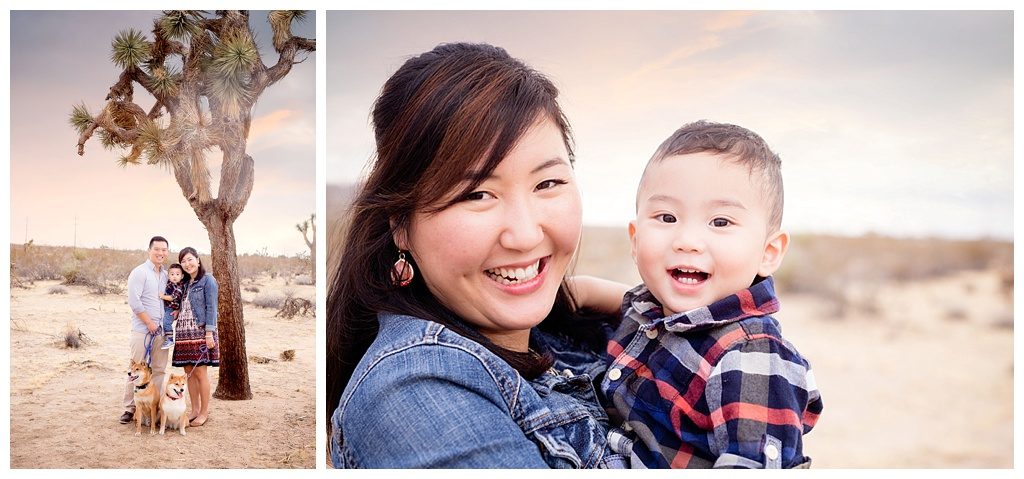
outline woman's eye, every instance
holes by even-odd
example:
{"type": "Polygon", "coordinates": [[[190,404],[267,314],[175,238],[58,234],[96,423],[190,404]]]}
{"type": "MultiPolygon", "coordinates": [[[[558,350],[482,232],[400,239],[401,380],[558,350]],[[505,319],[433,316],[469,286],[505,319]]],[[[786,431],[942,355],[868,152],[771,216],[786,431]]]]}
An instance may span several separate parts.
{"type": "Polygon", "coordinates": [[[660,221],[666,223],[675,223],[677,220],[675,216],[671,214],[661,214],[655,217],[660,221]]]}
{"type": "Polygon", "coordinates": [[[730,220],[722,218],[716,218],[711,221],[712,226],[717,227],[724,227],[728,226],[733,223],[730,220]]]}
{"type": "Polygon", "coordinates": [[[537,190],[543,190],[552,188],[556,186],[561,185],[567,184],[567,181],[563,180],[555,179],[550,179],[540,182],[536,187],[537,190]]]}
{"type": "Polygon", "coordinates": [[[486,199],[493,196],[489,193],[482,191],[476,191],[468,194],[463,197],[463,201],[476,201],[486,199]]]}

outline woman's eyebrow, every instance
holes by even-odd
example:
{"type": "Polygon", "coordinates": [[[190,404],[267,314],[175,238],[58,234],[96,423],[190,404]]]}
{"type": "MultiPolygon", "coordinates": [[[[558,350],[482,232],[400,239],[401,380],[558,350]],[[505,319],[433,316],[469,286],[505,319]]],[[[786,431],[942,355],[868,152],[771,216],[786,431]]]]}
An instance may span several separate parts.
{"type": "MultiPolygon", "coordinates": [[[[490,179],[499,179],[500,177],[492,172],[491,174],[485,174],[479,170],[469,170],[464,176],[463,181],[471,183],[481,182],[490,179]]],[[[531,170],[530,174],[535,174],[543,170],[560,165],[570,165],[568,161],[562,157],[555,157],[545,161],[531,170]]]]}
{"type": "Polygon", "coordinates": [[[565,159],[561,157],[556,157],[548,160],[539,165],[532,170],[530,174],[534,174],[543,170],[549,168],[560,165],[560,164],[569,165],[569,162],[565,159]]]}

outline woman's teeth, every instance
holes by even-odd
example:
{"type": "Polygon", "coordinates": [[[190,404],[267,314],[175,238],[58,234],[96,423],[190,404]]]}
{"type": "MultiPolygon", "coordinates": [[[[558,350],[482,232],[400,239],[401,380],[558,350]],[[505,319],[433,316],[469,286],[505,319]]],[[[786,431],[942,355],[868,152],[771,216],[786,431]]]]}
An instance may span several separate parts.
{"type": "Polygon", "coordinates": [[[525,268],[497,268],[486,270],[485,271],[491,278],[497,282],[507,285],[515,284],[530,280],[537,276],[539,271],[540,260],[525,268]]]}

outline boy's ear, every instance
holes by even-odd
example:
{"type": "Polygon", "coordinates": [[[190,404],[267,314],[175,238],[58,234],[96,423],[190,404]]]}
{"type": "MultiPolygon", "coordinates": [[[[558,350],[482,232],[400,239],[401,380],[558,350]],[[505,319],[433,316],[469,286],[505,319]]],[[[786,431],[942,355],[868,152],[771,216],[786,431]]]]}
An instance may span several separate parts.
{"type": "Polygon", "coordinates": [[[768,237],[766,242],[761,262],[759,266],[758,275],[762,277],[766,277],[770,276],[779,268],[788,248],[789,240],[789,236],[787,232],[781,230],[768,237]]]}
{"type": "Polygon", "coordinates": [[[636,220],[631,220],[628,225],[628,232],[630,240],[631,248],[631,255],[633,259],[635,264],[637,263],[637,253],[636,224],[636,220]]]}

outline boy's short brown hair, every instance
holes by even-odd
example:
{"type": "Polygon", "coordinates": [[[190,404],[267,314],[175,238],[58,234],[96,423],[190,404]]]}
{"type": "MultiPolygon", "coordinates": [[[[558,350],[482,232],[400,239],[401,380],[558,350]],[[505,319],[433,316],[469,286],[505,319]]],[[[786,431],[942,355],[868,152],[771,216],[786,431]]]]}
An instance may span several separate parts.
{"type": "Polygon", "coordinates": [[[723,155],[737,164],[748,167],[751,176],[756,175],[762,187],[763,198],[768,202],[769,217],[768,225],[771,232],[778,231],[781,226],[784,201],[783,183],[781,175],[781,161],[778,155],[772,151],[764,140],[754,132],[736,125],[712,122],[702,120],[682,126],[659,146],[648,165],[657,163],[668,157],[703,152],[710,152],[723,155]]]}

